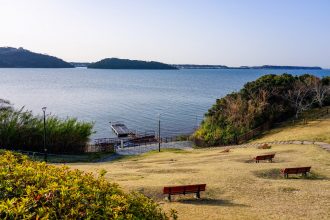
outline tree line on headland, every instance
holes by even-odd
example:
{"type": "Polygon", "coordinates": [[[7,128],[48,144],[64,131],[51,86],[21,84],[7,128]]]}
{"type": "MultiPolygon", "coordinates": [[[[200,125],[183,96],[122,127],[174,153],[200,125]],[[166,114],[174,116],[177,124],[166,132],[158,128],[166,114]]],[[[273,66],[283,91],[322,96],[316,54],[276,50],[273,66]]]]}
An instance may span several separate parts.
{"type": "Polygon", "coordinates": [[[307,74],[299,76],[294,76],[289,74],[275,75],[265,75],[254,81],[246,83],[240,91],[231,93],[220,99],[217,99],[216,102],[208,111],[198,130],[191,136],[198,146],[209,146],[231,144],[241,135],[250,131],[267,122],[276,122],[283,121],[292,117],[298,118],[301,113],[309,109],[330,105],[330,76],[322,78],[307,74]]]}
{"type": "Polygon", "coordinates": [[[94,63],[69,63],[62,60],[62,59],[44,54],[35,53],[25,49],[21,48],[16,49],[11,47],[0,47],[0,68],[72,68],[76,66],[79,67],[86,67],[96,69],[178,69],[172,65],[167,64],[159,62],[151,61],[145,61],[124,59],[112,58],[107,58],[94,63]]]}
{"type": "Polygon", "coordinates": [[[21,48],[4,47],[0,47],[0,67],[3,68],[71,68],[75,67],[71,64],[60,59],[59,58],[43,54],[35,53],[25,49],[21,48]]]}

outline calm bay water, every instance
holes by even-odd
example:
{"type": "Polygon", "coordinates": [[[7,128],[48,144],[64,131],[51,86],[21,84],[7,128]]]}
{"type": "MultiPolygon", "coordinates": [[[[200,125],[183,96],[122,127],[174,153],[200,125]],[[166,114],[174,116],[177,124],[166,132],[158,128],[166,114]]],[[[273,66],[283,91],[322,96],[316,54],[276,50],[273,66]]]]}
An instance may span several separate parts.
{"type": "Polygon", "coordinates": [[[47,105],[47,112],[58,115],[62,118],[69,117],[76,117],[80,120],[95,122],[94,129],[96,133],[91,138],[113,137],[109,121],[122,121],[131,129],[141,132],[147,130],[157,130],[158,122],[158,114],[161,114],[161,130],[162,136],[171,136],[191,133],[202,119],[205,112],[214,104],[216,99],[234,91],[238,91],[245,83],[268,73],[279,74],[284,73],[299,74],[310,73],[319,76],[330,76],[330,70],[245,70],[233,69],[229,70],[217,69],[206,70],[202,69],[184,70],[100,70],[81,68],[73,69],[0,69],[0,97],[11,101],[17,109],[23,106],[37,114],[42,114],[42,107],[47,105]]]}

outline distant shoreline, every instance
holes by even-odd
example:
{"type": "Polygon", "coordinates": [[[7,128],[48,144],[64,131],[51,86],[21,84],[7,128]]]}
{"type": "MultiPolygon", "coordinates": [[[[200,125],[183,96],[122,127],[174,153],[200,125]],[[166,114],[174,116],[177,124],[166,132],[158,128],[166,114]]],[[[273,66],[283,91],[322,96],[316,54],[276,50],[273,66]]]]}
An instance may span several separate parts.
{"type": "Polygon", "coordinates": [[[37,53],[22,48],[4,47],[0,47],[0,68],[64,68],[85,67],[93,69],[113,69],[152,70],[161,69],[165,70],[184,69],[267,69],[290,70],[324,70],[320,67],[316,66],[288,66],[272,65],[231,67],[224,65],[211,65],[203,64],[205,65],[195,64],[169,64],[156,61],[151,61],[135,60],[115,58],[106,58],[96,62],[67,62],[59,58],[45,54],[37,53]]]}
{"type": "MultiPolygon", "coordinates": [[[[171,64],[171,66],[173,66],[177,68],[178,69],[280,69],[278,70],[283,69],[288,70],[292,69],[297,70],[297,69],[306,70],[327,70],[320,67],[314,66],[316,67],[300,66],[275,66],[271,65],[255,66],[248,66],[234,67],[230,67],[223,65],[207,65],[187,64],[171,64]]],[[[78,67],[86,67],[86,68],[92,63],[85,62],[70,62],[73,66],[78,67]]],[[[135,70],[131,68],[127,68],[127,70],[130,70],[128,69],[135,70]]],[[[140,68],[136,68],[137,71],[140,68]]],[[[115,69],[120,69],[118,68],[112,68],[115,69]]],[[[123,68],[121,69],[126,69],[124,68],[123,68]]]]}
{"type": "Polygon", "coordinates": [[[273,65],[253,66],[248,66],[234,67],[230,67],[222,65],[205,65],[185,64],[175,64],[172,66],[174,66],[180,69],[287,69],[295,69],[295,70],[299,69],[304,70],[322,70],[324,69],[320,67],[296,66],[277,66],[273,65]]]}

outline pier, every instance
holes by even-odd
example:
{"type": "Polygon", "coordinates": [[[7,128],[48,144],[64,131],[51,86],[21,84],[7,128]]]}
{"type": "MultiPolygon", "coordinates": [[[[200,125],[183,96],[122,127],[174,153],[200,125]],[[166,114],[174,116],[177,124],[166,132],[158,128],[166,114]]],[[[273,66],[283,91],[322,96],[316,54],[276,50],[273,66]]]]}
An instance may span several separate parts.
{"type": "Polygon", "coordinates": [[[126,137],[132,133],[126,126],[126,125],[120,122],[110,122],[111,126],[112,129],[117,136],[118,137],[126,137]]]}

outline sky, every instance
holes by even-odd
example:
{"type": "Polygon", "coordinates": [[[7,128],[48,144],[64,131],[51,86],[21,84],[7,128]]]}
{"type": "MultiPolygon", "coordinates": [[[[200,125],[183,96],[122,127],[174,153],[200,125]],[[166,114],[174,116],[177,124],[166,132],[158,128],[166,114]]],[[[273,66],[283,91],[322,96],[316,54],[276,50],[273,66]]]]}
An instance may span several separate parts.
{"type": "Polygon", "coordinates": [[[285,65],[318,66],[330,69],[330,0],[324,0],[190,0],[37,0],[0,0],[0,46],[22,47],[29,50],[56,56],[68,61],[85,62],[94,62],[107,57],[115,57],[132,59],[153,60],[174,64],[215,64],[232,66],[253,65],[285,65]]]}

